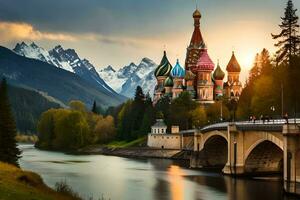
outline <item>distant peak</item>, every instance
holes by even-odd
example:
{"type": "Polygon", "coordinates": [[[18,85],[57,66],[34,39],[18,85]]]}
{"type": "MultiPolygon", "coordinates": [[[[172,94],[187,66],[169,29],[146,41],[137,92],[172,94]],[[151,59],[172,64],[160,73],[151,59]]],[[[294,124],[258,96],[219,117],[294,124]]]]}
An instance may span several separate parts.
{"type": "Polygon", "coordinates": [[[128,65],[131,66],[135,66],[137,65],[133,62],[132,62],[128,65]]]}
{"type": "Polygon", "coordinates": [[[39,46],[38,46],[33,42],[29,45],[33,48],[39,48],[39,46]]]}
{"type": "Polygon", "coordinates": [[[116,72],[114,68],[110,65],[108,66],[105,68],[104,67],[104,71],[111,71],[116,72]]]}
{"type": "Polygon", "coordinates": [[[146,57],[144,57],[141,62],[147,63],[150,64],[154,64],[154,61],[146,57]]]}
{"type": "MultiPolygon", "coordinates": [[[[22,43],[20,45],[24,46],[28,46],[27,45],[23,40],[22,43]]],[[[16,44],[19,45],[19,43],[16,44]]]]}
{"type": "Polygon", "coordinates": [[[63,50],[63,49],[61,45],[56,45],[58,46],[55,46],[54,50],[59,51],[63,50]]]}

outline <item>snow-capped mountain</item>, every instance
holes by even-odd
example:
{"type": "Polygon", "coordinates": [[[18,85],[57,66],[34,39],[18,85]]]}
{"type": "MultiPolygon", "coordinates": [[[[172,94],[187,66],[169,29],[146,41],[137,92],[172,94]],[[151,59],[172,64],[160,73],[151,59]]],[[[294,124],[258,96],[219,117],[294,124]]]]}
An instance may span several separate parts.
{"type": "Polygon", "coordinates": [[[142,87],[145,94],[148,92],[152,96],[156,82],[154,75],[154,71],[157,66],[153,61],[148,58],[143,58],[141,62],[137,65],[133,62],[126,66],[118,70],[116,70],[111,66],[98,70],[86,59],[81,59],[74,49],[65,49],[60,45],[48,51],[34,43],[28,44],[22,42],[21,44],[17,44],[13,51],[22,56],[39,60],[76,74],[87,81],[108,91],[115,94],[116,92],[122,95],[130,98],[134,96],[135,90],[138,85],[142,87]]]}
{"type": "Polygon", "coordinates": [[[121,94],[130,98],[134,96],[135,90],[138,85],[143,88],[144,93],[148,93],[152,96],[156,82],[156,80],[154,75],[154,71],[157,66],[153,61],[148,58],[143,58],[139,65],[132,63],[116,71],[111,65],[105,68],[98,71],[101,78],[111,87],[116,91],[121,94]]]}
{"type": "Polygon", "coordinates": [[[101,88],[106,90],[111,93],[115,94],[116,92],[109,86],[103,80],[99,75],[96,70],[94,66],[86,59],[81,59],[75,51],[74,49],[64,49],[60,44],[53,49],[49,51],[45,50],[44,48],[40,47],[34,43],[28,45],[24,42],[20,43],[22,44],[17,44],[13,51],[20,55],[30,58],[37,59],[63,69],[71,72],[76,74],[87,81],[101,88]]]}

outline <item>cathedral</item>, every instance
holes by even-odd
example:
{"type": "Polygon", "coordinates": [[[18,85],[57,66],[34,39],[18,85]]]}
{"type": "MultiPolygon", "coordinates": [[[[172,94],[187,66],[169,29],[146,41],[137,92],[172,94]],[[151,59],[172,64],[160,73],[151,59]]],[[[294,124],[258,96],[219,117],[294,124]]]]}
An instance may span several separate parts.
{"type": "Polygon", "coordinates": [[[200,29],[200,24],[201,14],[198,9],[193,13],[194,25],[194,31],[189,45],[187,49],[185,64],[184,69],[180,64],[178,59],[173,68],[168,59],[166,51],[164,51],[163,58],[154,73],[157,80],[157,84],[154,93],[154,104],[158,102],[159,99],[165,96],[173,99],[178,97],[183,91],[188,91],[194,100],[202,104],[207,104],[211,103],[222,98],[238,100],[242,90],[242,85],[239,79],[241,68],[233,52],[226,69],[227,73],[227,82],[224,82],[225,74],[218,63],[216,68],[208,53],[208,50],[202,36],[200,29]]]}

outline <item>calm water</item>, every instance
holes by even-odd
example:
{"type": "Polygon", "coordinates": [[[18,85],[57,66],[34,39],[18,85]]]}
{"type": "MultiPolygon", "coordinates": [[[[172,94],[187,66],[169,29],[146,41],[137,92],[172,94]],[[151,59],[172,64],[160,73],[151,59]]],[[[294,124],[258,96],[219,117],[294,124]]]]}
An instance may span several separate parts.
{"type": "Polygon", "coordinates": [[[263,179],[256,180],[244,179],[233,179],[229,177],[225,177],[217,173],[211,173],[188,169],[181,167],[173,162],[168,160],[150,159],[146,160],[134,159],[130,159],[118,157],[97,155],[89,156],[75,156],[52,152],[42,151],[37,150],[31,145],[19,145],[23,152],[23,156],[20,162],[22,168],[39,173],[47,184],[52,187],[59,181],[65,181],[84,197],[101,197],[102,195],[113,200],[190,200],[222,200],[226,199],[235,200],[265,200],[294,199],[282,196],[282,189],[281,182],[276,179],[267,180],[263,179]]]}

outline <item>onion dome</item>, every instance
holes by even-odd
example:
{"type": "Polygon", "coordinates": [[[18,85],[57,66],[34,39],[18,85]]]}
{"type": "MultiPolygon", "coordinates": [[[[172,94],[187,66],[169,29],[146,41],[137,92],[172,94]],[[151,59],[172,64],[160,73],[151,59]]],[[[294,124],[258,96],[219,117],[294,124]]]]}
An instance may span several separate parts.
{"type": "Polygon", "coordinates": [[[170,72],[172,68],[172,66],[169,61],[166,55],[166,51],[164,51],[164,54],[160,64],[159,64],[154,73],[155,77],[165,76],[169,76],[170,74],[170,72]]]}
{"type": "Polygon", "coordinates": [[[193,17],[196,18],[201,18],[201,14],[199,10],[197,8],[193,14],[193,17]]]}
{"type": "Polygon", "coordinates": [[[234,52],[233,51],[232,56],[227,66],[226,70],[229,72],[241,72],[241,68],[235,56],[234,52]]]}
{"type": "Polygon", "coordinates": [[[223,80],[225,76],[225,74],[222,70],[219,64],[219,62],[217,66],[217,67],[213,74],[213,79],[216,80],[223,80]]]}
{"type": "Polygon", "coordinates": [[[207,49],[204,49],[197,63],[196,70],[199,71],[213,71],[214,69],[214,64],[212,60],[211,59],[208,54],[207,49]]]}
{"type": "Polygon", "coordinates": [[[185,80],[194,80],[196,75],[195,74],[194,75],[192,71],[188,70],[187,69],[185,76],[185,80]]]}
{"type": "Polygon", "coordinates": [[[167,87],[173,87],[174,83],[173,85],[173,79],[170,75],[168,78],[167,77],[164,83],[164,86],[167,87]]]}
{"type": "Polygon", "coordinates": [[[171,76],[175,78],[184,78],[185,74],[185,70],[180,66],[178,58],[175,66],[175,68],[174,66],[172,70],[171,71],[171,76]]]}

